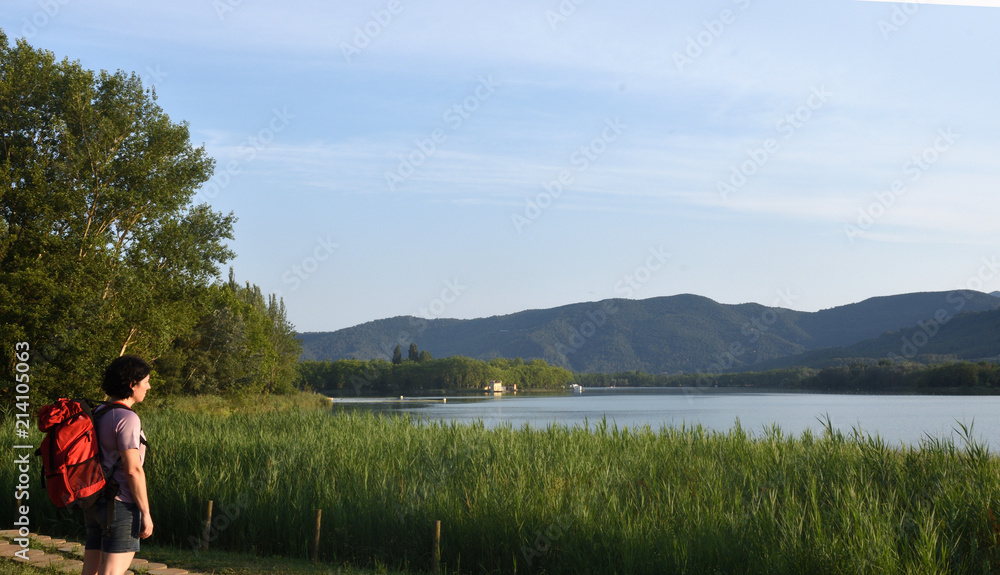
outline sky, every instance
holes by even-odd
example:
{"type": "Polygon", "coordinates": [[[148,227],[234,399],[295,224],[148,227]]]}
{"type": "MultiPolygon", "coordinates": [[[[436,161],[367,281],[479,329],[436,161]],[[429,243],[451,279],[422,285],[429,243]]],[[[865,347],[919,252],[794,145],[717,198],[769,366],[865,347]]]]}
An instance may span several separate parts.
{"type": "Polygon", "coordinates": [[[331,331],[387,317],[475,318],[617,297],[640,299],[693,292],[727,304],[754,302],[810,312],[891,294],[962,289],[1000,290],[1000,115],[994,102],[1000,90],[1000,10],[987,1],[901,4],[851,0],[711,0],[707,2],[567,0],[384,0],[320,1],[182,0],[144,3],[104,0],[5,0],[0,25],[7,34],[90,68],[134,72],[155,88],[159,104],[174,122],[188,122],[192,141],[216,160],[216,172],[194,200],[235,216],[235,275],[283,298],[297,331],[331,331]]]}

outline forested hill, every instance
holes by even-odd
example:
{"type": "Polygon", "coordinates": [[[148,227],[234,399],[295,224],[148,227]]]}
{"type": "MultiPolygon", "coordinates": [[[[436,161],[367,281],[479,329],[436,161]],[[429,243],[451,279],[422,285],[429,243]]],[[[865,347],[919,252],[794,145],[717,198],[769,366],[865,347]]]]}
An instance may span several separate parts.
{"type": "Polygon", "coordinates": [[[1000,299],[992,295],[975,292],[965,292],[917,293],[872,298],[862,302],[802,315],[798,325],[811,334],[813,339],[808,348],[813,349],[848,345],[880,336],[886,332],[913,326],[919,322],[931,319],[937,314],[944,313],[948,317],[967,312],[988,311],[999,307],[1000,299]]]}
{"type": "Polygon", "coordinates": [[[480,359],[507,358],[539,359],[580,372],[615,372],[637,370],[650,373],[713,372],[752,367],[776,359],[822,348],[850,345],[913,326],[936,315],[951,318],[963,313],[1000,309],[1000,298],[979,292],[933,292],[881,297],[817,312],[801,312],[753,304],[725,305],[697,295],[682,295],[639,300],[614,299],[470,320],[439,319],[435,320],[402,317],[380,320],[333,332],[300,334],[304,360],[318,360],[390,358],[396,345],[405,349],[413,342],[436,357],[459,355],[480,359]]]}
{"type": "Polygon", "coordinates": [[[776,359],[759,365],[755,369],[766,370],[793,367],[808,367],[818,369],[833,367],[862,360],[871,363],[883,358],[896,359],[900,358],[926,364],[955,360],[974,362],[982,360],[1000,361],[1000,309],[990,311],[961,314],[943,323],[936,320],[928,320],[900,330],[884,333],[878,337],[843,347],[834,347],[815,350],[799,355],[776,359]]]}

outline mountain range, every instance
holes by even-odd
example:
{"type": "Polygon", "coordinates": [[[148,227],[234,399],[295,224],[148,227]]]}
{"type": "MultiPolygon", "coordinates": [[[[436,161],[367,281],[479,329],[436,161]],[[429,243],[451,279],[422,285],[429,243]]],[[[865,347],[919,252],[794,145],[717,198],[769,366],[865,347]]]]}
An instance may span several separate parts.
{"type": "Polygon", "coordinates": [[[1000,357],[1000,292],[955,291],[914,293],[873,298],[860,302],[810,313],[752,303],[729,305],[691,294],[637,300],[613,299],[476,319],[426,319],[404,316],[374,321],[333,332],[299,333],[303,346],[302,360],[320,360],[390,358],[397,344],[405,354],[411,342],[436,357],[459,355],[480,359],[505,358],[539,359],[579,372],[704,373],[796,366],[823,367],[847,360],[901,357],[917,361],[948,359],[975,360],[1000,357]]]}

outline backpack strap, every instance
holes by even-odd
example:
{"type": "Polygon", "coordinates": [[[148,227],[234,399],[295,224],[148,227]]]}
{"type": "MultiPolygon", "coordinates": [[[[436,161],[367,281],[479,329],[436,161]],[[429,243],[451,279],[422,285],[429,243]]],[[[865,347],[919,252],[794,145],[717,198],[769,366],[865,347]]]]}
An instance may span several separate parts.
{"type": "MultiPolygon", "coordinates": [[[[114,464],[106,478],[106,485],[104,491],[104,497],[107,503],[107,513],[106,534],[110,534],[111,527],[115,520],[115,498],[120,488],[118,483],[114,478],[114,474],[121,464],[121,459],[120,455],[118,461],[114,464]]],[[[97,444],[99,457],[103,463],[103,453],[100,442],[99,435],[99,421],[106,415],[119,408],[133,411],[130,407],[116,402],[101,402],[100,404],[92,408],[91,415],[95,431],[98,436],[97,444]]]]}
{"type": "MultiPolygon", "coordinates": [[[[88,406],[84,409],[92,419],[95,431],[98,436],[97,445],[99,456],[103,462],[103,450],[99,438],[99,422],[103,417],[118,408],[134,411],[127,406],[116,402],[101,402],[95,406],[88,406]]],[[[106,479],[108,484],[105,494],[106,499],[113,499],[118,490],[118,485],[113,478],[115,472],[122,462],[120,457],[110,470],[109,475],[106,479]]],[[[81,400],[81,405],[85,402],[81,400]]]]}
{"type": "MultiPolygon", "coordinates": [[[[101,402],[97,405],[92,407],[93,413],[92,417],[97,417],[102,416],[117,408],[125,409],[134,412],[134,410],[128,406],[118,402],[101,402]]],[[[88,406],[89,409],[92,406],[88,406]]]]}
{"type": "MultiPolygon", "coordinates": [[[[115,402],[103,402],[98,407],[105,407],[100,412],[95,415],[93,421],[96,429],[98,421],[98,418],[110,413],[113,409],[120,408],[135,412],[134,410],[128,406],[115,402]]],[[[143,433],[140,437],[140,444],[149,447],[149,443],[147,441],[143,433]]],[[[97,409],[95,408],[95,413],[97,409]]]]}

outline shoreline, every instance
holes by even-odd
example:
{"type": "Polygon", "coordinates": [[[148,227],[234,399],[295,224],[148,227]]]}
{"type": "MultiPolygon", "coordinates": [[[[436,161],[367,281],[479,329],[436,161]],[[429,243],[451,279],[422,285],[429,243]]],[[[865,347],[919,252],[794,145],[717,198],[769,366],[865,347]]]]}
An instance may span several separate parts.
{"type": "MultiPolygon", "coordinates": [[[[617,387],[584,387],[582,394],[599,395],[607,394],[694,395],[779,395],[888,396],[1000,396],[1000,389],[987,387],[966,387],[938,388],[931,390],[904,389],[868,390],[841,390],[736,386],[714,387],[684,386],[673,387],[659,386],[635,387],[621,386],[617,387]]],[[[469,392],[459,391],[448,393],[443,390],[427,390],[423,392],[418,390],[412,395],[366,395],[360,396],[332,395],[321,391],[317,393],[333,404],[344,403],[437,402],[446,402],[450,400],[466,400],[548,396],[567,397],[576,395],[568,390],[529,390],[512,393],[469,392]]]]}

